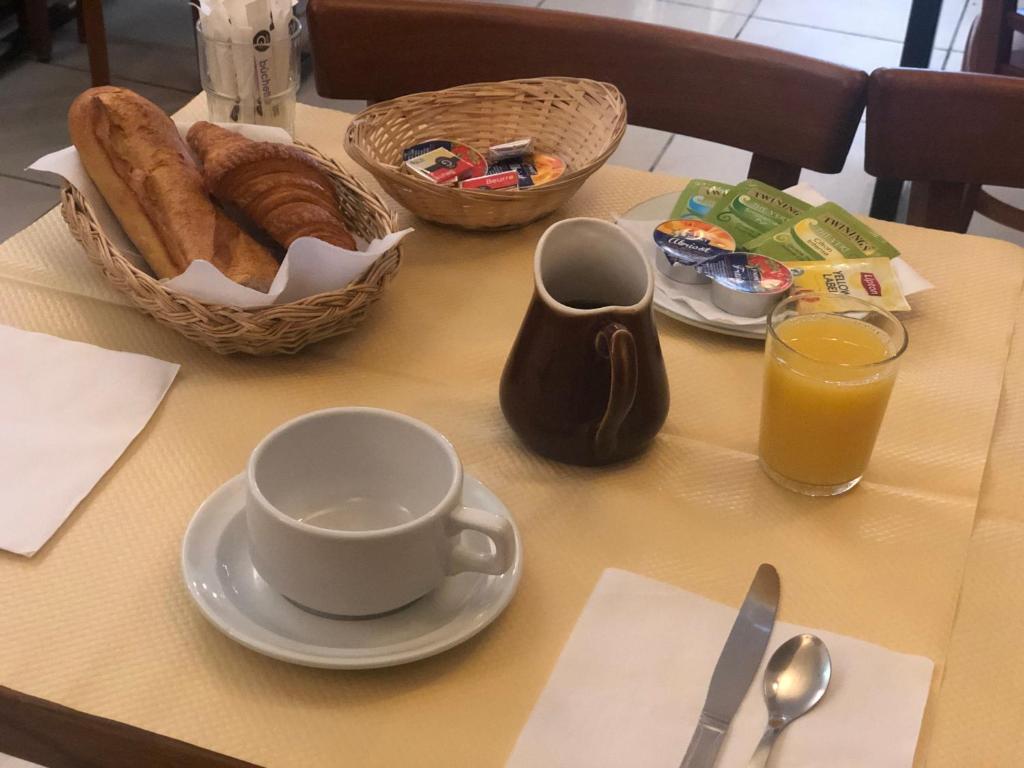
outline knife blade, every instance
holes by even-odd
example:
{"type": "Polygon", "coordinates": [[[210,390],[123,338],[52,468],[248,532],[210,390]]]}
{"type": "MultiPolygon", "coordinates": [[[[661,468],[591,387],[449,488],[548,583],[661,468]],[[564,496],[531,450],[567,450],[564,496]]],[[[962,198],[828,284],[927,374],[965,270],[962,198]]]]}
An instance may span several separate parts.
{"type": "Polygon", "coordinates": [[[780,590],[779,576],[775,568],[769,564],[760,565],[724,646],[713,673],[705,702],[694,734],[679,768],[712,768],[732,719],[740,705],[759,667],[770,637],[776,615],[780,590]]]}

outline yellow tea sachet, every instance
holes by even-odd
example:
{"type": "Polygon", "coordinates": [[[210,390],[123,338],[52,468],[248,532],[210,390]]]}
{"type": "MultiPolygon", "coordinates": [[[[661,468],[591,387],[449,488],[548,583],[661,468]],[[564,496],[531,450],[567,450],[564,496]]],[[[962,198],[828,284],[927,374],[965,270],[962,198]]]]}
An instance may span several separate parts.
{"type": "Polygon", "coordinates": [[[904,295],[898,278],[889,259],[882,257],[854,259],[844,262],[816,261],[792,261],[786,263],[793,276],[793,293],[813,292],[823,297],[820,306],[821,311],[835,311],[841,308],[842,297],[853,296],[890,311],[909,311],[910,307],[904,295]]]}

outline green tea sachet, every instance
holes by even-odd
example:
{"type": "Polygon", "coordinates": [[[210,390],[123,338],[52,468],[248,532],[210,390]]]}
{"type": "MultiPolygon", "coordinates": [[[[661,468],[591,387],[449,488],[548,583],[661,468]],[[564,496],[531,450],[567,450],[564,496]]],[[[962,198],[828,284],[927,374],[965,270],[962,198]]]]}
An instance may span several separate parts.
{"type": "Polygon", "coordinates": [[[707,217],[707,221],[728,231],[736,241],[738,250],[748,249],[748,243],[755,238],[802,214],[812,207],[804,201],[762,182],[749,179],[734,186],[732,190],[718,201],[707,217]]]}
{"type": "Polygon", "coordinates": [[[891,259],[899,255],[899,251],[858,218],[834,203],[825,203],[785,222],[745,244],[748,249],[783,262],[823,260],[837,262],[860,258],[872,258],[881,257],[891,259]]]}
{"type": "Polygon", "coordinates": [[[669,220],[695,218],[705,221],[716,203],[732,191],[734,186],[715,181],[703,179],[693,179],[684,188],[680,194],[673,208],[669,220]]]}
{"type": "Polygon", "coordinates": [[[900,252],[859,219],[834,203],[827,203],[814,208],[746,244],[749,250],[786,263],[793,273],[794,290],[822,295],[823,308],[831,308],[834,300],[839,301],[846,296],[852,296],[868,301],[891,311],[910,310],[891,262],[900,252]]]}

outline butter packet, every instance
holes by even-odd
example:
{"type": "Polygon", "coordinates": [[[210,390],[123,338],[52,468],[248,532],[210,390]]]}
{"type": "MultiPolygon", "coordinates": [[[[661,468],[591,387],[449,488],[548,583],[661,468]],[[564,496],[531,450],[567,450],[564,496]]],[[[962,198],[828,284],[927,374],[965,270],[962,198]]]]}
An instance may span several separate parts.
{"type": "Polygon", "coordinates": [[[858,218],[834,203],[825,203],[806,212],[747,243],[746,249],[784,262],[821,260],[833,262],[844,262],[862,258],[880,258],[891,259],[899,256],[899,251],[858,218]]]}
{"type": "Polygon", "coordinates": [[[769,185],[751,178],[734,186],[731,191],[718,200],[706,218],[711,223],[728,231],[736,241],[738,250],[749,250],[750,241],[807,211],[811,206],[803,201],[769,185]]]}
{"type": "Polygon", "coordinates": [[[705,179],[693,179],[684,187],[675,204],[669,217],[670,220],[698,218],[705,221],[715,204],[733,189],[732,185],[705,179]]]}
{"type": "Polygon", "coordinates": [[[818,294],[821,309],[827,311],[842,308],[842,297],[853,296],[890,311],[909,311],[910,307],[902,291],[902,287],[889,258],[878,256],[858,258],[843,262],[823,261],[791,261],[787,263],[793,278],[793,293],[818,294]]]}

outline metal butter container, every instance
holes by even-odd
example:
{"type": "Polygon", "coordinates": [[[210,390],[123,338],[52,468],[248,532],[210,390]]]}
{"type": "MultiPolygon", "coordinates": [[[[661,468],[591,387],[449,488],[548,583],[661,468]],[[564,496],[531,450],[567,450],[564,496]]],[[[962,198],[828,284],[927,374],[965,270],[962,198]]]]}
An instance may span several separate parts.
{"type": "Polygon", "coordinates": [[[735,250],[735,242],[732,236],[725,230],[698,219],[675,219],[660,223],[653,232],[653,237],[658,249],[656,264],[659,271],[671,280],[682,283],[695,284],[709,283],[710,279],[701,273],[700,266],[717,257],[735,250]]]}
{"type": "Polygon", "coordinates": [[[773,259],[757,254],[739,252],[724,254],[702,265],[700,270],[712,280],[711,297],[714,304],[726,312],[745,317],[764,317],[789,291],[792,285],[792,274],[784,264],[773,259]]]}

